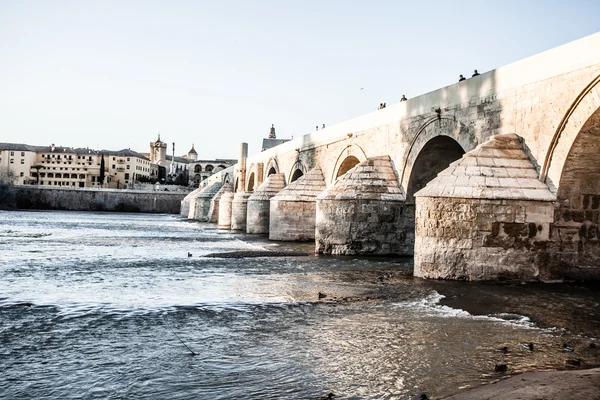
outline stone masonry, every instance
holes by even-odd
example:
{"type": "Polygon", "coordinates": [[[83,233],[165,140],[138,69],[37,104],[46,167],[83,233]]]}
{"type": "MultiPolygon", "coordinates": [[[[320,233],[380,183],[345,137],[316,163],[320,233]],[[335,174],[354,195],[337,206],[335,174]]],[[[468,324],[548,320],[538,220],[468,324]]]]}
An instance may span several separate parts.
{"type": "Polygon", "coordinates": [[[213,223],[218,223],[219,213],[219,205],[221,197],[226,193],[233,193],[233,183],[225,183],[219,190],[211,200],[210,207],[208,214],[208,222],[213,223]]]}
{"type": "Polygon", "coordinates": [[[307,241],[315,239],[316,214],[316,200],[318,195],[326,189],[326,186],[322,172],[319,167],[315,167],[305,175],[293,182],[271,199],[270,204],[269,240],[294,241],[307,241]]]}
{"type": "Polygon", "coordinates": [[[217,223],[219,229],[231,229],[232,213],[232,203],[234,196],[234,192],[225,192],[221,197],[219,201],[218,221],[217,223]]]}
{"type": "Polygon", "coordinates": [[[252,192],[238,192],[234,195],[232,203],[231,222],[231,230],[239,230],[245,232],[247,224],[247,207],[248,199],[252,194],[252,192]]]}
{"type": "Polygon", "coordinates": [[[555,196],[546,185],[537,179],[537,172],[525,153],[519,138],[516,134],[497,135],[465,155],[442,172],[423,189],[416,193],[415,277],[467,280],[542,280],[551,278],[545,268],[545,251],[550,232],[550,226],[553,221],[555,196]]]}
{"type": "Polygon", "coordinates": [[[246,232],[250,234],[264,234],[269,232],[270,199],[283,189],[285,186],[284,174],[278,173],[269,176],[256,190],[248,199],[247,208],[247,221],[246,232]]]}
{"type": "Polygon", "coordinates": [[[181,200],[180,215],[185,218],[188,218],[190,209],[190,205],[191,199],[200,193],[204,188],[198,188],[186,195],[182,201],[181,200]]]}
{"type": "Polygon", "coordinates": [[[337,180],[335,184],[317,197],[316,230],[315,236],[317,253],[353,255],[354,254],[395,255],[411,254],[413,246],[413,233],[405,228],[412,224],[412,217],[404,206],[405,194],[398,184],[398,179],[388,156],[370,158],[359,164],[337,180]]]}
{"type": "Polygon", "coordinates": [[[211,201],[218,191],[222,188],[223,184],[222,182],[217,182],[207,187],[204,191],[203,189],[197,196],[191,199],[190,203],[195,203],[195,211],[193,219],[203,222],[208,222],[209,211],[211,206],[211,201]]]}

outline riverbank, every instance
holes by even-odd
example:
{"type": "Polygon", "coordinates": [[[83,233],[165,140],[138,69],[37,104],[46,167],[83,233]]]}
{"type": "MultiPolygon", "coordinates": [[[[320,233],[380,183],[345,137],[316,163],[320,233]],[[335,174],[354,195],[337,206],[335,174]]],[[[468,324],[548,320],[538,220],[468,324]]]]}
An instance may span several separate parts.
{"type": "Polygon", "coordinates": [[[145,191],[91,188],[55,187],[32,185],[0,185],[0,210],[54,210],[77,211],[94,211],[179,214],[181,200],[188,194],[180,192],[145,191]]]}
{"type": "Polygon", "coordinates": [[[586,370],[568,371],[533,372],[517,375],[502,381],[477,388],[445,398],[443,400],[570,400],[575,399],[596,400],[600,399],[600,368],[586,370]]]}

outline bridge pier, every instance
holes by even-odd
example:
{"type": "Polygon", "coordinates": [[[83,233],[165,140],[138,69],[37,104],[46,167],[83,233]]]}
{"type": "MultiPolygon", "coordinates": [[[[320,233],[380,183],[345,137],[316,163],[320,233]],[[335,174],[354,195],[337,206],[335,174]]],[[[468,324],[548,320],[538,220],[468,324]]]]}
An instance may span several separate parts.
{"type": "Polygon", "coordinates": [[[234,196],[234,192],[226,192],[219,198],[218,220],[217,225],[219,229],[231,229],[232,213],[232,203],[234,196]]]}
{"type": "Polygon", "coordinates": [[[270,203],[270,199],[282,190],[285,186],[285,181],[284,174],[281,173],[277,174],[271,174],[256,190],[248,199],[247,208],[247,221],[246,232],[250,234],[263,234],[269,232],[270,203]]]}
{"type": "Polygon", "coordinates": [[[223,182],[217,182],[207,187],[196,196],[191,199],[190,204],[190,215],[193,208],[194,212],[191,219],[197,220],[203,222],[208,222],[208,215],[212,200],[216,193],[220,190],[223,185],[223,182]]]}
{"type": "Polygon", "coordinates": [[[180,211],[180,215],[183,217],[188,218],[190,209],[190,203],[192,198],[193,198],[201,192],[204,188],[198,188],[191,192],[187,195],[184,198],[181,202],[180,211]]]}
{"type": "Polygon", "coordinates": [[[408,228],[412,225],[412,207],[405,207],[405,195],[399,184],[389,156],[381,156],[367,159],[339,178],[335,184],[317,197],[316,228],[315,236],[317,253],[352,255],[357,254],[392,255],[412,254],[413,242],[412,230],[408,228]]]}
{"type": "Polygon", "coordinates": [[[213,223],[218,223],[219,218],[219,214],[220,202],[221,198],[224,194],[233,192],[233,185],[230,183],[225,183],[219,190],[211,200],[208,215],[208,222],[213,223]]]}
{"type": "Polygon", "coordinates": [[[415,194],[416,202],[415,276],[429,278],[465,280],[514,280],[523,281],[551,279],[546,263],[547,255],[546,248],[554,215],[554,203],[556,197],[545,184],[537,180],[537,171],[523,149],[518,136],[514,134],[497,135],[466,154],[443,171],[423,189],[415,194]]]}
{"type": "Polygon", "coordinates": [[[315,167],[306,174],[286,187],[270,200],[269,240],[292,241],[309,241],[315,239],[316,212],[316,200],[318,195],[326,189],[323,173],[319,167],[315,167]]]}
{"type": "Polygon", "coordinates": [[[231,230],[237,230],[246,231],[247,223],[247,207],[248,199],[252,194],[252,192],[239,192],[234,195],[232,203],[231,224],[231,230]]]}

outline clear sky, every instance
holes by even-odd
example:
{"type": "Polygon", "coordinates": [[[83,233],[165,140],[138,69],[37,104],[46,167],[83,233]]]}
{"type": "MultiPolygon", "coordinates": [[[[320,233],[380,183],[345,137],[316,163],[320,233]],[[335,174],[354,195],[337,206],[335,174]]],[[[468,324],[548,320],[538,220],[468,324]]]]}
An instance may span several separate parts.
{"type": "Polygon", "coordinates": [[[380,102],[397,103],[403,93],[411,98],[455,82],[460,73],[470,76],[474,68],[484,72],[599,31],[600,0],[543,1],[539,0],[420,1],[286,0],[202,1],[96,0],[54,1],[0,0],[0,142],[113,149],[129,148],[146,153],[160,130],[163,141],[176,143],[176,155],[187,153],[193,142],[201,158],[236,158],[238,143],[248,141],[250,153],[257,152],[272,123],[276,126],[278,138],[296,137],[314,130],[315,125],[331,124],[374,111],[380,102]]]}

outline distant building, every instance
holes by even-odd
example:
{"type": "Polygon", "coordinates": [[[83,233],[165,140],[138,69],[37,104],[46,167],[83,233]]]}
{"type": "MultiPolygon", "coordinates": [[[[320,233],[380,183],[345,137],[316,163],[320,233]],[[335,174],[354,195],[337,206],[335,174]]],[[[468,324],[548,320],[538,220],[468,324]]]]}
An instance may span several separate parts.
{"type": "Polygon", "coordinates": [[[261,151],[264,151],[273,147],[277,146],[290,140],[292,139],[278,139],[276,138],[276,134],[274,126],[274,124],[273,123],[268,136],[269,137],[263,139],[261,151]]]}
{"type": "Polygon", "coordinates": [[[47,146],[35,146],[23,144],[5,143],[0,143],[0,178],[8,176],[14,177],[11,183],[22,185],[26,184],[50,186],[66,186],[83,188],[88,187],[125,188],[141,177],[149,178],[151,171],[150,160],[145,156],[129,149],[125,149],[117,151],[105,150],[98,151],[87,148],[73,148],[53,145],[47,146]],[[104,156],[104,179],[101,183],[101,161],[104,156]]]}
{"type": "Polygon", "coordinates": [[[159,135],[157,141],[150,144],[150,152],[149,156],[152,164],[155,165],[156,175],[152,174],[151,177],[157,177],[158,181],[163,183],[169,180],[184,185],[190,185],[198,187],[201,182],[216,172],[229,167],[237,163],[237,159],[228,159],[198,160],[198,154],[193,144],[187,154],[180,156],[167,155],[167,143],[161,141],[159,135]]]}

